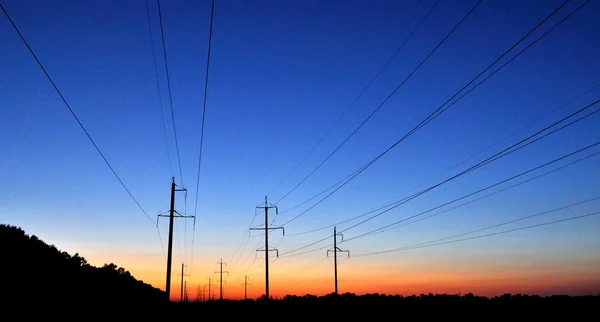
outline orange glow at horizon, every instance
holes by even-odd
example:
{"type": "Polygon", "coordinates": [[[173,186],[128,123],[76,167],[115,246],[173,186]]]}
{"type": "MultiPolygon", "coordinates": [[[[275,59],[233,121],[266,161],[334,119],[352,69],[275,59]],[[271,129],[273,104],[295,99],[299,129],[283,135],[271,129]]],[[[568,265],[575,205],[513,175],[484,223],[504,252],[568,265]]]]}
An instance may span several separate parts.
{"type": "MultiPolygon", "coordinates": [[[[381,265],[374,264],[357,259],[355,262],[344,261],[338,264],[338,293],[352,293],[359,295],[374,293],[405,296],[425,294],[463,294],[472,293],[479,296],[493,297],[507,293],[537,295],[544,296],[557,294],[580,295],[594,295],[600,293],[600,262],[591,259],[549,260],[542,259],[526,262],[519,259],[486,261],[480,260],[469,263],[457,261],[419,261],[415,259],[400,263],[381,265]]],[[[287,295],[303,296],[307,294],[321,296],[334,292],[334,277],[332,264],[330,260],[312,269],[303,269],[298,263],[280,262],[270,267],[270,297],[275,298],[282,298],[287,295]]],[[[86,258],[91,265],[101,266],[106,262],[105,258],[111,258],[115,264],[128,270],[135,278],[165,291],[165,265],[163,256],[107,253],[94,253],[86,258]]],[[[214,269],[212,262],[207,264],[199,263],[193,268],[192,277],[186,279],[186,288],[189,301],[195,301],[202,290],[207,291],[207,279],[201,273],[207,271],[212,273],[214,269]]],[[[223,299],[239,300],[244,298],[244,275],[233,275],[224,276],[223,299]]],[[[254,300],[265,293],[264,267],[257,264],[256,270],[246,273],[250,276],[247,297],[254,300]]],[[[171,279],[171,300],[176,301],[180,299],[181,283],[179,266],[174,264],[171,279]]],[[[219,299],[218,276],[213,276],[211,288],[212,298],[219,299]]]]}
{"type": "MultiPolygon", "coordinates": [[[[600,277],[569,276],[569,274],[541,275],[537,277],[515,274],[507,275],[488,275],[472,276],[466,275],[462,277],[454,275],[428,274],[390,278],[383,276],[377,279],[338,278],[339,293],[353,293],[357,295],[380,293],[381,294],[407,296],[425,294],[463,294],[472,293],[479,296],[493,297],[508,293],[546,296],[560,294],[583,295],[597,294],[600,289],[600,277]]],[[[270,298],[282,298],[287,295],[303,296],[308,294],[322,296],[334,292],[334,285],[333,276],[317,276],[310,279],[290,278],[270,278],[270,298]]],[[[223,299],[238,300],[245,298],[243,285],[223,284],[223,299]]],[[[247,298],[255,299],[265,294],[264,277],[254,280],[247,290],[247,298]]],[[[180,296],[180,281],[172,280],[171,299],[178,302],[180,296]]],[[[187,287],[189,301],[196,301],[198,285],[192,285],[187,287]]],[[[213,300],[219,298],[219,286],[216,282],[211,288],[213,300]]],[[[164,281],[160,281],[157,285],[164,286],[164,281]]]]}

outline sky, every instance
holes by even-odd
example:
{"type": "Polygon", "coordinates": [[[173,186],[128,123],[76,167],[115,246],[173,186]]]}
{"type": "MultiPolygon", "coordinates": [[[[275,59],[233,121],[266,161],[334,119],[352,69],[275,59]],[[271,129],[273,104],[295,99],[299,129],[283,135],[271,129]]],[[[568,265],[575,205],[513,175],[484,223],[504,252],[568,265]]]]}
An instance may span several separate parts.
{"type": "Polygon", "coordinates": [[[131,1],[3,1],[2,5],[66,101],[61,98],[5,15],[0,15],[0,222],[17,226],[68,253],[78,253],[95,266],[113,262],[149,284],[165,290],[171,183],[176,182],[175,209],[182,217],[174,218],[171,299],[180,300],[182,271],[189,300],[208,294],[219,297],[220,267],[223,262],[223,298],[243,299],[245,277],[248,297],[255,298],[265,293],[265,240],[265,224],[265,196],[269,207],[268,219],[269,229],[269,290],[272,297],[309,294],[322,295],[334,292],[333,229],[337,229],[338,263],[338,292],[400,294],[463,293],[494,297],[505,293],[586,295],[600,293],[600,170],[600,122],[597,102],[600,96],[600,5],[599,1],[433,1],[215,1],[207,82],[206,77],[212,1],[159,1],[131,1]]]}

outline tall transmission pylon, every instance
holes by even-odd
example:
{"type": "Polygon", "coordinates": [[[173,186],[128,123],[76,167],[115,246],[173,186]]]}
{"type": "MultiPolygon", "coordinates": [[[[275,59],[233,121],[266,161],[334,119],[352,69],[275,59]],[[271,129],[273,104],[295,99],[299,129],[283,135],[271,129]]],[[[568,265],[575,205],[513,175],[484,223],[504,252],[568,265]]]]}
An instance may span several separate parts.
{"type": "Polygon", "coordinates": [[[211,299],[211,289],[212,281],[210,276],[208,279],[208,301],[212,300],[211,299]]]}
{"type": "MultiPolygon", "coordinates": [[[[169,226],[168,249],[167,261],[166,278],[166,294],[168,301],[170,301],[171,281],[172,255],[173,232],[174,220],[175,217],[184,218],[193,218],[195,222],[195,216],[182,215],[174,209],[175,207],[175,192],[188,192],[185,188],[178,189],[175,183],[175,178],[172,176],[171,195],[169,216],[169,226]],[[177,213],[177,216],[174,214],[177,213]]],[[[157,220],[157,227],[158,225],[158,221],[160,217],[166,217],[166,215],[159,214],[157,220]]]]}
{"type": "Polygon", "coordinates": [[[188,300],[187,284],[187,281],[184,281],[184,302],[186,302],[187,304],[188,300]]]}
{"type": "Polygon", "coordinates": [[[333,252],[334,254],[334,273],[335,293],[337,296],[338,292],[338,284],[337,263],[337,253],[339,252],[343,252],[348,254],[348,259],[350,256],[350,252],[347,250],[342,250],[338,247],[337,246],[337,235],[341,236],[343,242],[343,234],[337,234],[335,225],[334,228],[333,236],[334,242],[334,248],[330,250],[327,250],[327,257],[329,257],[329,252],[333,252]]]}
{"type": "Polygon", "coordinates": [[[180,302],[183,302],[184,300],[184,291],[185,285],[184,278],[185,276],[189,276],[189,274],[184,274],[184,268],[185,266],[183,262],[182,261],[181,268],[181,274],[179,274],[181,277],[181,283],[180,288],[181,286],[180,295],[180,302]]]}
{"type": "Polygon", "coordinates": [[[241,285],[244,286],[244,300],[247,300],[247,289],[248,285],[252,285],[248,283],[248,277],[249,276],[245,275],[245,279],[243,284],[241,285]]]}
{"type": "Polygon", "coordinates": [[[218,261],[218,263],[220,266],[220,270],[214,273],[219,273],[220,275],[220,294],[219,299],[222,300],[223,300],[223,279],[222,277],[223,273],[227,273],[229,276],[229,272],[227,271],[223,271],[223,264],[227,264],[222,261],[222,257],[219,263],[218,261]]]}
{"type": "Polygon", "coordinates": [[[277,216],[278,212],[278,206],[268,204],[267,197],[265,195],[265,202],[263,206],[257,206],[256,209],[264,209],[265,215],[265,228],[250,228],[250,230],[265,230],[265,245],[263,250],[259,249],[255,251],[265,251],[265,304],[269,299],[269,251],[276,251],[277,256],[278,258],[278,249],[269,249],[268,238],[268,234],[269,230],[282,229],[283,234],[285,237],[285,232],[283,227],[269,227],[268,218],[268,210],[274,208],[277,216]]]}

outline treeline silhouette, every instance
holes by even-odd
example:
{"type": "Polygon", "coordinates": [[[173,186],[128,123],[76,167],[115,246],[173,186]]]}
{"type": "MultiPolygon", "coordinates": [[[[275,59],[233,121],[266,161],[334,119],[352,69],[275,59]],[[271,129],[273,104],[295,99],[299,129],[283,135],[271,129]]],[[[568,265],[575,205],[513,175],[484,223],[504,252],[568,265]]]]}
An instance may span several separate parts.
{"type": "Polygon", "coordinates": [[[53,245],[48,245],[34,235],[29,236],[20,228],[13,226],[0,224],[0,272],[2,299],[2,307],[8,307],[15,304],[34,303],[46,306],[58,305],[70,307],[107,307],[143,305],[150,305],[167,301],[164,291],[136,279],[127,270],[112,263],[97,267],[88,264],[86,260],[77,253],[73,255],[58,249],[53,245]]]}
{"type": "Polygon", "coordinates": [[[204,317],[243,318],[269,320],[321,320],[325,318],[346,318],[369,321],[380,319],[396,321],[413,318],[430,320],[434,318],[487,320],[500,318],[517,319],[531,318],[537,320],[544,318],[576,320],[598,316],[600,305],[600,295],[580,296],[557,295],[544,297],[535,295],[510,294],[489,298],[468,293],[463,295],[435,294],[425,294],[408,296],[379,294],[356,295],[352,293],[334,294],[319,296],[308,294],[302,296],[287,295],[282,298],[265,301],[264,295],[256,300],[216,300],[205,302],[192,301],[181,303],[167,301],[165,292],[133,277],[127,270],[112,263],[97,267],[91,265],[77,253],[72,255],[44,242],[33,235],[29,236],[19,227],[0,224],[0,313],[7,317],[9,312],[18,312],[19,317],[59,317],[63,319],[113,317],[119,320],[128,317],[136,319],[147,318],[197,318],[204,317]],[[86,316],[74,315],[74,311],[85,312],[86,316]]]}
{"type": "Polygon", "coordinates": [[[228,312],[246,312],[248,317],[256,318],[258,314],[268,314],[260,317],[269,320],[280,320],[284,318],[295,320],[321,320],[325,318],[347,318],[354,320],[374,321],[376,319],[383,319],[391,321],[398,321],[413,318],[429,320],[435,318],[458,319],[494,320],[500,317],[520,320],[528,317],[536,319],[544,318],[576,320],[598,315],[600,307],[600,295],[578,296],[556,295],[544,297],[535,295],[510,294],[489,298],[468,293],[464,295],[434,294],[426,294],[406,296],[397,295],[375,294],[356,295],[352,293],[332,294],[322,296],[308,295],[301,296],[288,295],[280,299],[272,299],[265,304],[264,296],[257,300],[219,300],[201,303],[172,303],[178,308],[176,316],[183,317],[204,314],[222,314],[228,312]]]}

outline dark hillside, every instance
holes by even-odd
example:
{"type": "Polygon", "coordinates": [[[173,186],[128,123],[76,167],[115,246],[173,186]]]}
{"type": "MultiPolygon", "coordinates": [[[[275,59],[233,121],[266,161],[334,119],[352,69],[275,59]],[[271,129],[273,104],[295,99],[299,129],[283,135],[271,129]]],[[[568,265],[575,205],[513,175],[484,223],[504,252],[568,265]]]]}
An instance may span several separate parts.
{"type": "Polygon", "coordinates": [[[397,321],[415,319],[428,321],[441,320],[483,321],[488,320],[557,320],[574,321],[587,320],[594,315],[597,320],[600,296],[554,296],[544,297],[533,295],[511,294],[490,298],[479,296],[470,293],[463,295],[437,294],[425,294],[408,296],[377,294],[358,295],[350,293],[337,295],[331,294],[323,296],[306,295],[302,296],[289,295],[279,300],[271,300],[267,306],[262,300],[232,301],[215,301],[207,303],[173,303],[173,309],[170,316],[185,318],[203,315],[218,316],[224,312],[244,312],[245,316],[254,318],[259,317],[268,321],[292,320],[297,321],[321,321],[327,319],[358,321],[397,321]]]}
{"type": "Polygon", "coordinates": [[[26,302],[55,305],[76,305],[80,307],[105,305],[116,306],[121,305],[152,304],[164,302],[165,296],[163,291],[136,279],[126,270],[112,263],[97,267],[88,264],[85,259],[77,254],[71,255],[66,252],[58,250],[54,245],[49,245],[33,235],[29,236],[20,228],[2,224],[0,228],[0,279],[1,291],[0,300],[3,306],[26,302]]]}
{"type": "Polygon", "coordinates": [[[264,299],[241,301],[226,300],[201,303],[166,303],[166,297],[163,291],[135,279],[128,271],[112,263],[99,267],[90,266],[79,254],[71,255],[43,242],[35,236],[29,236],[19,228],[0,224],[0,317],[13,316],[9,321],[15,320],[14,312],[18,312],[20,318],[47,320],[55,316],[63,320],[97,319],[106,318],[124,320],[193,318],[204,317],[233,319],[240,318],[271,320],[318,321],[325,319],[343,319],[371,321],[378,320],[395,321],[411,319],[424,319],[497,320],[502,319],[567,320],[572,321],[592,319],[597,320],[600,296],[560,296],[541,297],[534,295],[508,294],[492,298],[477,296],[470,293],[464,295],[426,294],[406,296],[379,294],[358,295],[350,293],[335,295],[316,296],[308,294],[302,296],[290,295],[265,303],[264,299]]]}

